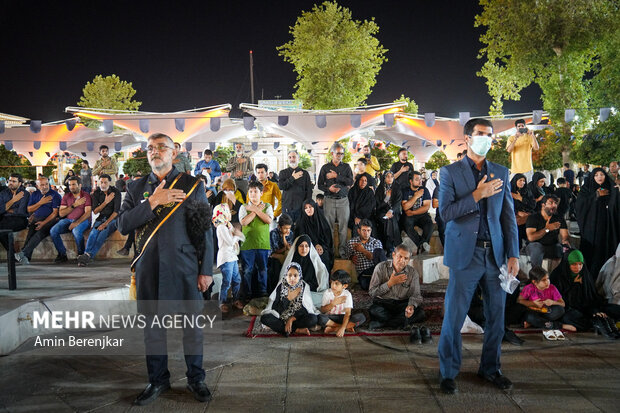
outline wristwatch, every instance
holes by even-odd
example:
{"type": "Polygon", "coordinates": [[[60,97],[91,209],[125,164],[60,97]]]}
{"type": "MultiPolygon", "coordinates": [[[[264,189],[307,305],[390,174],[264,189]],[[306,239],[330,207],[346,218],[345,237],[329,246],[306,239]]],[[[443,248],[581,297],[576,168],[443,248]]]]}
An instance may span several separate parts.
{"type": "Polygon", "coordinates": [[[546,233],[549,233],[551,231],[549,229],[545,229],[546,233]]]}

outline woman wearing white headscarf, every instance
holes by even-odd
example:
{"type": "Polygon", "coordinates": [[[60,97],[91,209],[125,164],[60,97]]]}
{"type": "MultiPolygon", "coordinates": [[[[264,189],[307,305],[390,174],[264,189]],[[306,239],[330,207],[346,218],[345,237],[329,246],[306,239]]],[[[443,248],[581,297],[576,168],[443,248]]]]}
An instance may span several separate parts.
{"type": "Polygon", "coordinates": [[[302,267],[297,263],[293,262],[285,267],[285,275],[276,288],[270,295],[268,304],[261,314],[261,323],[287,338],[292,332],[310,334],[309,328],[316,326],[318,319],[317,314],[319,313],[313,304],[309,286],[303,279],[302,267]]]}
{"type": "Polygon", "coordinates": [[[289,251],[283,263],[283,268],[280,274],[280,278],[285,277],[287,266],[292,262],[299,264],[304,274],[304,281],[309,285],[313,301],[316,307],[320,307],[322,300],[323,292],[329,288],[329,273],[325,265],[322,261],[311,240],[308,235],[301,235],[295,239],[293,246],[289,251]]]}

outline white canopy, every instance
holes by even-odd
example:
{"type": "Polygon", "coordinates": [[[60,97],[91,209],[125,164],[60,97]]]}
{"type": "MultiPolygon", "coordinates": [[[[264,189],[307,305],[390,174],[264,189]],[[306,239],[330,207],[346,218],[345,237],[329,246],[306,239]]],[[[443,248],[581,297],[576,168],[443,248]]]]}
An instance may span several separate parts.
{"type": "Polygon", "coordinates": [[[384,115],[400,112],[406,103],[397,103],[371,106],[360,108],[350,108],[334,110],[301,110],[297,111],[268,109],[249,104],[241,104],[240,108],[256,118],[256,122],[259,132],[287,137],[303,144],[308,149],[322,151],[327,151],[332,143],[354,132],[370,128],[384,122],[384,115]]]}

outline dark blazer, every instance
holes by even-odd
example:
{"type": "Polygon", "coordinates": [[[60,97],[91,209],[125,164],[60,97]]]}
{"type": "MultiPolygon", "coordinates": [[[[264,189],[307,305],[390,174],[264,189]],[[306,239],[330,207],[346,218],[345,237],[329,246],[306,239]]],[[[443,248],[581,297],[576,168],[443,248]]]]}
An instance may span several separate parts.
{"type": "MultiPolygon", "coordinates": [[[[469,265],[472,259],[476,242],[480,219],[479,205],[474,201],[472,193],[478,187],[465,156],[462,160],[441,168],[440,175],[439,206],[441,218],[446,222],[444,264],[449,267],[457,269],[464,269],[469,265]]],[[[509,177],[509,170],[505,167],[485,160],[488,174],[487,180],[498,178],[503,180],[503,188],[501,192],[487,199],[487,219],[496,262],[499,268],[507,261],[507,257],[519,257],[518,238],[518,232],[512,198],[509,177]]]]}
{"type": "MultiPolygon", "coordinates": [[[[160,228],[148,245],[135,267],[136,274],[137,300],[203,300],[202,294],[197,287],[197,275],[212,275],[213,263],[213,237],[210,229],[205,235],[205,248],[202,262],[200,268],[196,250],[187,233],[185,218],[187,207],[187,202],[191,200],[208,203],[203,182],[199,183],[190,196],[160,228]]],[[[155,217],[149,204],[144,197],[144,193],[152,194],[159,183],[158,178],[153,173],[128,184],[127,191],[118,219],[118,230],[125,235],[143,225],[155,217]]],[[[166,177],[166,189],[170,185],[175,177],[180,173],[175,167],[166,177]]]]}

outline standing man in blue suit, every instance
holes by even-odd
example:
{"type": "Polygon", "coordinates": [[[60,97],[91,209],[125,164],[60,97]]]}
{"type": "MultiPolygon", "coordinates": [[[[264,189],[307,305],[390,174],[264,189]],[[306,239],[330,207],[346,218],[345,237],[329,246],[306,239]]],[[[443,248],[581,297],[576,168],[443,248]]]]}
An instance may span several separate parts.
{"type": "Polygon", "coordinates": [[[461,367],[461,329],[477,285],[482,285],[486,325],[481,360],[478,375],[501,389],[511,389],[512,382],[503,375],[500,369],[501,344],[504,333],[504,310],[506,293],[501,289],[499,277],[500,267],[506,263],[509,274],[518,274],[518,232],[511,194],[508,168],[488,161],[484,158],[492,145],[493,125],[487,119],[471,119],[464,125],[464,133],[467,146],[467,155],[461,160],[442,168],[440,174],[439,209],[442,217],[446,223],[444,264],[450,268],[450,276],[445,298],[445,312],[438,349],[440,361],[440,388],[444,393],[453,394],[458,390],[455,381],[461,367]]]}

